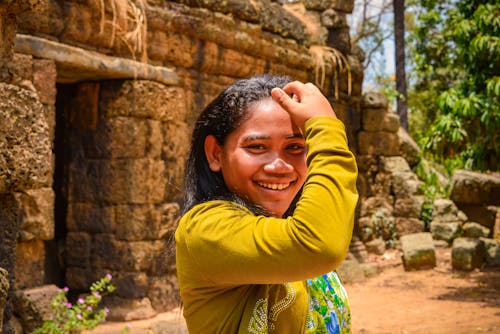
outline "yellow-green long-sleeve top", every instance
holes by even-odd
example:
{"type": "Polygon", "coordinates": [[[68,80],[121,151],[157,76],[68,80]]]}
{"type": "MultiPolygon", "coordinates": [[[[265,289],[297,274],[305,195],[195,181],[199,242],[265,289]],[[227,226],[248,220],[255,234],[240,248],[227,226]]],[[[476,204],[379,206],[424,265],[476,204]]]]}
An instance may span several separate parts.
{"type": "Polygon", "coordinates": [[[308,150],[307,157],[308,173],[301,197],[292,216],[285,219],[255,215],[245,207],[228,201],[216,200],[195,205],[181,219],[175,235],[178,282],[184,309],[183,313],[190,333],[304,333],[308,304],[308,299],[305,280],[333,270],[340,265],[347,253],[352,234],[354,212],[358,196],[356,189],[357,169],[354,156],[348,149],[344,126],[338,119],[326,117],[313,117],[305,123],[305,137],[308,150]]]}

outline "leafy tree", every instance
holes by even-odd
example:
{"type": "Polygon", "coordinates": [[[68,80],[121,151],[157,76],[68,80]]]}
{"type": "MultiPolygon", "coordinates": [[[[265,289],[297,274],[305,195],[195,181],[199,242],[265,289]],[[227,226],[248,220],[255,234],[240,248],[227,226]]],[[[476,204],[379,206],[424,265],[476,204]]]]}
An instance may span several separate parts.
{"type": "Polygon", "coordinates": [[[409,97],[412,116],[410,123],[410,132],[423,144],[425,149],[434,155],[438,160],[455,162],[454,167],[462,167],[479,170],[498,170],[500,110],[500,3],[495,0],[447,0],[443,1],[422,0],[414,2],[414,8],[416,24],[410,39],[416,76],[414,85],[409,97]],[[425,120],[420,123],[412,123],[421,116],[425,120]]]}

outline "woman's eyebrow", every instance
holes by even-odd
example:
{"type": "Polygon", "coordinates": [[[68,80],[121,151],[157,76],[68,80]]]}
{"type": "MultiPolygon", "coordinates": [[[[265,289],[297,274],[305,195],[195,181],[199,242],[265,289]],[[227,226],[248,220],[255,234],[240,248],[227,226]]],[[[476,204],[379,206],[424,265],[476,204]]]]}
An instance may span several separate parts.
{"type": "Polygon", "coordinates": [[[247,136],[246,135],[243,139],[243,142],[247,142],[257,140],[270,139],[270,136],[259,134],[252,134],[247,136]]]}
{"type": "MultiPolygon", "coordinates": [[[[250,134],[252,135],[245,136],[242,141],[243,142],[247,142],[257,140],[266,140],[271,138],[270,136],[262,134],[250,134]]],[[[288,139],[293,139],[298,138],[302,139],[304,138],[303,134],[299,133],[293,133],[291,134],[286,136],[285,138],[288,139]]]]}
{"type": "Polygon", "coordinates": [[[288,139],[299,138],[303,139],[304,137],[302,133],[294,133],[285,137],[288,139]]]}

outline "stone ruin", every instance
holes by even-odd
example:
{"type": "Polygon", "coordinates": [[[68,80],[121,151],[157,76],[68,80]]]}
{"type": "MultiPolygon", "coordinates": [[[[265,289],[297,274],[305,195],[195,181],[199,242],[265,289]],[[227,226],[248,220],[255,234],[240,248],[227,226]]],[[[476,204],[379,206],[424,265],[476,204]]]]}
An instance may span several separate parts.
{"type": "Polygon", "coordinates": [[[351,149],[356,153],[360,172],[359,185],[361,199],[349,261],[365,262],[367,251],[378,253],[401,236],[428,232],[419,217],[423,199],[419,190],[420,182],[412,170],[421,157],[418,148],[399,126],[399,120],[384,96],[376,93],[362,94],[363,52],[351,44],[346,18],[353,10],[354,1],[325,0],[281,1],[138,0],[134,1],[23,0],[0,3],[0,140],[0,269],[0,318],[3,312],[4,333],[13,333],[13,327],[28,330],[40,322],[49,299],[63,284],[77,292],[86,291],[94,280],[111,272],[118,290],[105,299],[111,309],[109,320],[145,319],[178,306],[179,302],[171,240],[180,211],[183,171],[190,130],[200,110],[227,85],[236,79],[259,73],[287,74],[298,80],[316,82],[329,98],[338,115],[346,125],[351,149]]]}

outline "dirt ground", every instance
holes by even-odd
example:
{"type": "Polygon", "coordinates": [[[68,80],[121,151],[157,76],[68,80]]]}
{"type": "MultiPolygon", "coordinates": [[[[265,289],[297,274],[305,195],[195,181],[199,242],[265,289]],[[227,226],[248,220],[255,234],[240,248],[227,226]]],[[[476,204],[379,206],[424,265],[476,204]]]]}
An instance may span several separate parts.
{"type": "MultiPolygon", "coordinates": [[[[436,248],[437,265],[434,269],[409,272],[405,272],[401,263],[400,254],[396,251],[388,252],[382,256],[369,258],[371,262],[378,262],[381,272],[361,282],[345,284],[351,305],[353,334],[448,334],[500,333],[500,269],[466,272],[454,271],[451,267],[451,249],[436,248]]],[[[93,334],[113,334],[123,333],[122,328],[130,326],[127,334],[187,334],[180,309],[171,312],[159,314],[153,319],[120,323],[107,322],[90,333],[93,334]]]]}
{"type": "Polygon", "coordinates": [[[346,284],[351,307],[353,334],[405,334],[416,333],[435,334],[500,333],[500,269],[465,272],[452,270],[450,248],[437,248],[437,265],[435,269],[409,272],[405,272],[401,264],[400,255],[397,251],[386,253],[384,256],[370,259],[379,262],[382,272],[362,282],[346,284]]]}

